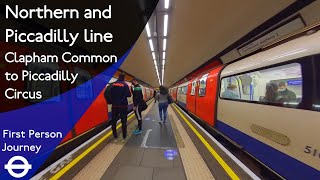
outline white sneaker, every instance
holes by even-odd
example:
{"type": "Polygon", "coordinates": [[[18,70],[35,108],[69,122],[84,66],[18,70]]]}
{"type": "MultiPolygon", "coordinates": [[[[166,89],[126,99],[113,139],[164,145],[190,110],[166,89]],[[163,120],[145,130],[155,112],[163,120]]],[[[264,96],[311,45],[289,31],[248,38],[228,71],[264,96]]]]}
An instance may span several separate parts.
{"type": "Polygon", "coordinates": [[[114,141],[114,143],[118,142],[118,139],[116,139],[118,138],[114,139],[113,143],[114,141]]]}
{"type": "Polygon", "coordinates": [[[160,120],[157,122],[162,123],[162,121],[160,120]]]}

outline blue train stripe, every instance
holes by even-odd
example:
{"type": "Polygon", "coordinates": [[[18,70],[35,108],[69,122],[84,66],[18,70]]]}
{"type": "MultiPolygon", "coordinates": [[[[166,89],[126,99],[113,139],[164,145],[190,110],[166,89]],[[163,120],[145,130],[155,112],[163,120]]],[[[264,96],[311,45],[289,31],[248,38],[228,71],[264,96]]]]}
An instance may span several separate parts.
{"type": "Polygon", "coordinates": [[[298,160],[291,157],[256,139],[255,139],[240,131],[218,120],[215,126],[216,129],[230,137],[236,142],[240,145],[248,152],[272,169],[287,179],[320,179],[320,171],[298,160]]]}

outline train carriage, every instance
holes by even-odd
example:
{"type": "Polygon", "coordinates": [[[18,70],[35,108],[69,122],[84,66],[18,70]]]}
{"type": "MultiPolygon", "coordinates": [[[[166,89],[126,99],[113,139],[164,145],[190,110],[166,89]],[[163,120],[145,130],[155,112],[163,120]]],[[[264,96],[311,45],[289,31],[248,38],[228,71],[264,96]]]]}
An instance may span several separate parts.
{"type": "Polygon", "coordinates": [[[318,104],[319,88],[319,78],[320,48],[319,44],[320,38],[320,31],[312,35],[305,36],[278,46],[229,65],[221,73],[221,78],[220,97],[218,103],[218,115],[216,128],[243,147],[244,149],[266,165],[287,178],[304,178],[308,175],[311,179],[319,175],[320,166],[319,161],[319,153],[314,151],[320,147],[316,136],[319,132],[318,128],[320,116],[319,109],[314,108],[318,104]],[[280,82],[285,83],[288,89],[295,94],[296,98],[279,101],[265,97],[269,96],[268,87],[272,84],[279,84],[280,82]],[[222,94],[226,89],[227,84],[233,84],[237,87],[235,91],[238,96],[233,98],[224,98],[222,94]]]}
{"type": "Polygon", "coordinates": [[[185,83],[184,83],[178,86],[177,89],[177,103],[184,108],[186,108],[187,100],[187,94],[188,86],[188,82],[187,82],[185,83]]]}
{"type": "Polygon", "coordinates": [[[318,31],[295,39],[228,65],[219,67],[203,73],[185,83],[170,89],[174,98],[174,90],[178,89],[177,103],[189,112],[215,129],[252,156],[285,178],[294,179],[314,179],[320,176],[320,166],[319,162],[320,154],[320,145],[317,139],[319,133],[320,105],[320,31],[318,31]],[[283,91],[290,92],[291,96],[285,96],[283,91]],[[282,86],[288,90],[281,91],[282,86]]]}

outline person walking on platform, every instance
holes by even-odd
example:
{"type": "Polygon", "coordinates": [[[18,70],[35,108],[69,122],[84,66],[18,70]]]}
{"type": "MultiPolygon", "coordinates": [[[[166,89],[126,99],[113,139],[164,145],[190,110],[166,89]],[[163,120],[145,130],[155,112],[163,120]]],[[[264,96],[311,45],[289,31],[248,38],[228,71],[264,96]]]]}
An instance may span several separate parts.
{"type": "Polygon", "coordinates": [[[155,98],[158,103],[159,112],[160,118],[159,123],[163,123],[162,122],[165,124],[166,123],[167,111],[168,105],[172,102],[168,102],[172,100],[171,99],[170,95],[168,94],[168,90],[164,86],[160,86],[160,90],[157,94],[155,98]]]}
{"type": "Polygon", "coordinates": [[[133,130],[133,134],[137,135],[142,133],[142,118],[141,113],[142,111],[141,106],[144,102],[142,101],[144,101],[143,97],[142,88],[136,79],[135,78],[132,82],[133,86],[132,84],[133,103],[133,110],[138,121],[138,130],[137,128],[134,132],[133,130]]]}
{"type": "Polygon", "coordinates": [[[123,139],[123,143],[126,139],[127,133],[127,121],[128,103],[127,98],[132,96],[131,95],[129,87],[125,81],[125,74],[121,73],[118,80],[108,86],[105,91],[104,95],[107,102],[112,105],[112,118],[111,122],[113,135],[115,139],[114,142],[118,141],[118,137],[116,127],[117,122],[119,118],[120,117],[122,125],[123,139]]]}
{"type": "Polygon", "coordinates": [[[156,103],[156,99],[155,99],[157,92],[158,91],[154,90],[153,95],[153,97],[156,103]]]}

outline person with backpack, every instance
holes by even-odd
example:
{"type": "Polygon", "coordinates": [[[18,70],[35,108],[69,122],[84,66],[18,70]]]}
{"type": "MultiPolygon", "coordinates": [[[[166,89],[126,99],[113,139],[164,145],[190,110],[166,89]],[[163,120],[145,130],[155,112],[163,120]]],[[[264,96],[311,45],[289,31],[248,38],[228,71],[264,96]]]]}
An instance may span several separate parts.
{"type": "Polygon", "coordinates": [[[155,98],[158,102],[159,113],[160,117],[159,123],[163,123],[162,122],[165,124],[166,123],[167,111],[168,105],[172,103],[172,99],[170,95],[168,94],[168,90],[164,86],[160,86],[160,90],[157,94],[155,98]]]}
{"type": "Polygon", "coordinates": [[[142,88],[136,79],[133,79],[132,84],[133,103],[133,110],[138,121],[138,127],[134,132],[133,130],[133,134],[137,135],[142,133],[142,119],[141,112],[146,109],[146,104],[143,98],[142,88]]]}
{"type": "Polygon", "coordinates": [[[112,105],[112,110],[111,108],[112,113],[112,117],[111,122],[113,135],[115,139],[114,142],[118,142],[118,137],[116,127],[117,122],[119,118],[121,119],[123,136],[123,140],[121,141],[125,142],[127,135],[127,121],[128,103],[127,98],[132,96],[131,95],[129,87],[125,81],[125,74],[121,73],[118,80],[109,85],[106,89],[104,95],[107,102],[107,103],[112,105]]]}

